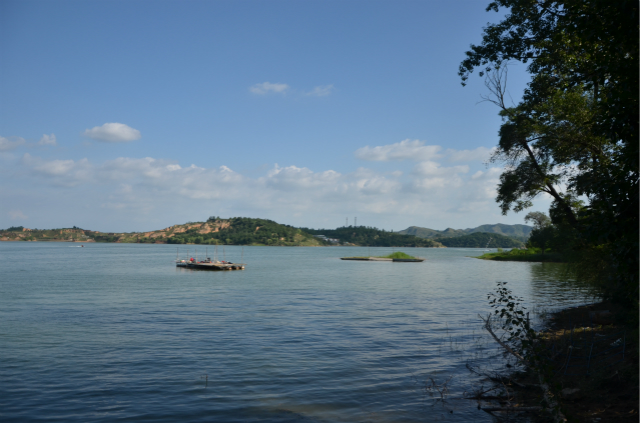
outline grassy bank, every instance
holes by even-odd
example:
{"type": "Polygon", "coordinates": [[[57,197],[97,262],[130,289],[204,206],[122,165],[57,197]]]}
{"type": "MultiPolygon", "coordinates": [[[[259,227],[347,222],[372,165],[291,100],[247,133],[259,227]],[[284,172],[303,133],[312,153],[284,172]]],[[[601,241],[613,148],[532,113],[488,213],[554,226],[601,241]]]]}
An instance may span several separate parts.
{"type": "Polygon", "coordinates": [[[554,252],[545,252],[544,255],[539,248],[530,248],[525,250],[517,249],[513,249],[509,251],[501,251],[501,249],[494,253],[487,253],[477,257],[478,259],[500,261],[513,261],[536,262],[566,262],[562,254],[554,252]]]}

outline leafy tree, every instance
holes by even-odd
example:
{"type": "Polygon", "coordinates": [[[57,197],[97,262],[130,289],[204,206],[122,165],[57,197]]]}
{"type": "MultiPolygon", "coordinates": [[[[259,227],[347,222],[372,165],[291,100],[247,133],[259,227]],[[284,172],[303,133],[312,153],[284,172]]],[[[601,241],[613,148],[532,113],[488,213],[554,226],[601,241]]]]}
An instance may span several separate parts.
{"type": "Polygon", "coordinates": [[[499,144],[493,160],[505,163],[506,169],[501,176],[496,199],[505,215],[510,209],[517,212],[531,206],[533,198],[547,192],[553,199],[552,210],[556,220],[573,229],[575,236],[575,247],[581,251],[586,263],[596,250],[605,264],[586,277],[607,282],[601,286],[605,295],[638,309],[638,122],[638,2],[625,0],[613,2],[606,0],[495,0],[488,5],[487,12],[506,8],[510,11],[501,22],[485,27],[481,45],[472,45],[460,67],[463,85],[475,68],[479,68],[492,94],[488,99],[499,106],[503,122],[499,134],[499,144]],[[510,60],[525,63],[532,78],[518,105],[506,105],[506,69],[510,60]],[[581,196],[587,199],[586,205],[576,208],[574,199],[581,196]]]}
{"type": "Polygon", "coordinates": [[[23,231],[24,227],[22,226],[12,226],[5,230],[8,231],[15,232],[19,232],[23,231]]]}
{"type": "Polygon", "coordinates": [[[532,222],[534,225],[534,229],[538,229],[546,227],[551,225],[551,220],[548,216],[541,212],[529,212],[525,217],[525,222],[532,222]]]}

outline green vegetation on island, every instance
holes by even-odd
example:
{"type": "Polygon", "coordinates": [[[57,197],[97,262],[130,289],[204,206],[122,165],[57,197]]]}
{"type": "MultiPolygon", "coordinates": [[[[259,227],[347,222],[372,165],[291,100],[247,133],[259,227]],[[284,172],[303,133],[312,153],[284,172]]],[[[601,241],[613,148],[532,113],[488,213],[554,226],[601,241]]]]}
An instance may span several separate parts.
{"type": "Polygon", "coordinates": [[[541,248],[531,247],[524,249],[514,249],[507,251],[501,251],[501,249],[497,252],[486,253],[476,258],[485,260],[504,261],[515,261],[538,262],[565,262],[566,260],[561,253],[547,251],[544,255],[541,248]]]}
{"type": "Polygon", "coordinates": [[[409,255],[403,252],[395,252],[382,257],[380,258],[400,259],[416,259],[416,257],[409,255]]]}
{"type": "Polygon", "coordinates": [[[360,256],[344,257],[340,260],[357,261],[388,261],[399,262],[422,262],[426,259],[414,257],[403,252],[395,252],[384,256],[360,256]]]}

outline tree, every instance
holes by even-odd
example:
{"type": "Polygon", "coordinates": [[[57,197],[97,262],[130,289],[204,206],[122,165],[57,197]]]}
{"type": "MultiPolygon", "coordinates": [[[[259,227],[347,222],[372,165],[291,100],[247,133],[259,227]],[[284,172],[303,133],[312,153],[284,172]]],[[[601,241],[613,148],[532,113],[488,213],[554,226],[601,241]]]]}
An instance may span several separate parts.
{"type": "Polygon", "coordinates": [[[524,222],[533,222],[534,226],[534,229],[540,229],[551,225],[551,220],[548,216],[541,212],[529,212],[525,217],[524,222]]]}
{"type": "Polygon", "coordinates": [[[638,309],[638,131],[639,121],[638,96],[638,1],[574,0],[495,0],[488,5],[487,11],[508,8],[509,12],[501,22],[488,25],[484,30],[482,45],[472,45],[459,70],[463,85],[475,68],[480,68],[492,95],[490,100],[499,106],[503,122],[499,134],[499,146],[492,159],[505,163],[506,169],[501,176],[497,199],[504,215],[511,210],[518,212],[530,207],[534,198],[544,192],[553,198],[552,208],[557,219],[566,222],[578,234],[576,246],[586,252],[592,250],[606,256],[604,270],[592,278],[607,281],[602,287],[606,295],[638,309]],[[506,67],[510,60],[526,63],[531,79],[520,103],[510,106],[505,103],[506,67]],[[579,208],[574,207],[575,199],[582,196],[588,200],[579,208]]]}

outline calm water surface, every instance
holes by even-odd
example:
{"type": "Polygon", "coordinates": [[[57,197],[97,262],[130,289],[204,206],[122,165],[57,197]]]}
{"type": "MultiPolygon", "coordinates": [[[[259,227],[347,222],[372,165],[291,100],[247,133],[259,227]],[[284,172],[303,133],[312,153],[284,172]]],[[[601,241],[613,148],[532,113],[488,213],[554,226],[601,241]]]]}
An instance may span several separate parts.
{"type": "MultiPolygon", "coordinates": [[[[0,277],[0,421],[86,421],[359,422],[492,422],[492,417],[477,409],[477,403],[457,399],[477,381],[464,365],[477,352],[481,333],[477,314],[489,312],[486,296],[502,280],[532,305],[549,309],[589,301],[566,281],[561,266],[554,264],[491,262],[468,258],[483,253],[476,249],[402,249],[407,253],[427,258],[424,263],[353,262],[337,259],[347,255],[382,255],[392,252],[391,248],[332,247],[317,248],[259,247],[225,247],[226,260],[247,262],[246,271],[202,272],[174,268],[175,245],[93,244],[0,242],[3,267],[0,277]],[[430,376],[441,383],[451,377],[449,399],[444,405],[425,394],[424,385],[430,376]]],[[[198,247],[198,257],[204,257],[205,247],[198,247]]]]}

